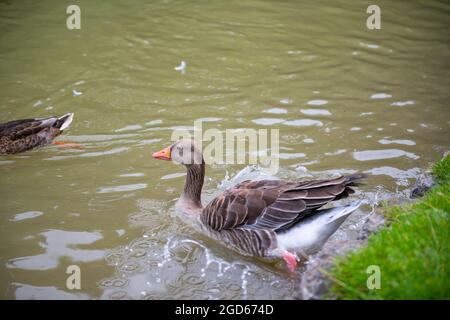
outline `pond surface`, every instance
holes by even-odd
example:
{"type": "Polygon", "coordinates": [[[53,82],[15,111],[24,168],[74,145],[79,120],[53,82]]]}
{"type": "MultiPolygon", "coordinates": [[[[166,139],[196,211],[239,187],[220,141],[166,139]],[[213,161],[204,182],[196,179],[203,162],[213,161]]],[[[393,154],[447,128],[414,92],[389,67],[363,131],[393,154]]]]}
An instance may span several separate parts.
{"type": "MultiPolygon", "coordinates": [[[[354,237],[355,231],[375,201],[392,196],[407,197],[418,176],[449,148],[450,6],[442,1],[376,1],[381,8],[382,30],[366,29],[367,1],[329,1],[300,3],[296,1],[77,1],[81,9],[81,30],[67,30],[65,1],[22,1],[0,2],[0,122],[29,117],[42,117],[74,112],[76,117],[70,128],[60,139],[82,144],[82,150],[51,146],[23,154],[0,158],[0,298],[182,299],[257,298],[289,299],[297,295],[298,279],[288,275],[282,263],[273,264],[239,255],[193,231],[175,215],[173,206],[184,185],[184,168],[150,158],[152,153],[170,144],[173,129],[193,126],[195,120],[203,119],[205,128],[230,129],[243,128],[280,129],[280,168],[276,177],[301,180],[362,171],[372,176],[354,197],[368,200],[368,204],[350,218],[335,237],[354,237]],[[81,290],[66,289],[67,267],[74,264],[81,268],[81,290]],[[182,60],[187,64],[184,72],[174,69],[182,60]]],[[[238,178],[258,177],[258,168],[244,165],[213,165],[207,167],[207,178],[204,189],[205,201],[238,178]]]]}

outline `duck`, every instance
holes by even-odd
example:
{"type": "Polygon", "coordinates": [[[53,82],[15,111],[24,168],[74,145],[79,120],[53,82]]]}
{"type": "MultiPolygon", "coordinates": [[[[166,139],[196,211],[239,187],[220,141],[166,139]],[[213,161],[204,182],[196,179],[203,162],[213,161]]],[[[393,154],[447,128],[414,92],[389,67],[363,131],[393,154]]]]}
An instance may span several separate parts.
{"type": "Polygon", "coordinates": [[[182,218],[200,231],[212,238],[221,242],[227,247],[244,255],[284,260],[289,270],[295,272],[300,261],[319,251],[330,236],[337,230],[350,214],[359,208],[361,201],[354,201],[349,204],[324,209],[320,208],[334,201],[345,198],[354,193],[353,187],[360,185],[366,174],[358,173],[342,176],[332,179],[305,181],[265,180],[247,180],[227,189],[203,207],[201,197],[205,174],[205,162],[201,151],[193,139],[182,139],[159,151],[153,153],[153,158],[161,160],[170,160],[174,163],[184,165],[187,171],[184,188],[176,204],[177,211],[182,213],[182,218]]]}
{"type": "Polygon", "coordinates": [[[53,141],[53,139],[62,133],[66,129],[67,129],[73,120],[74,113],[67,113],[60,117],[54,116],[46,118],[23,119],[11,121],[6,123],[0,124],[0,155],[7,155],[20,153],[49,144],[59,144],[53,141]]]}

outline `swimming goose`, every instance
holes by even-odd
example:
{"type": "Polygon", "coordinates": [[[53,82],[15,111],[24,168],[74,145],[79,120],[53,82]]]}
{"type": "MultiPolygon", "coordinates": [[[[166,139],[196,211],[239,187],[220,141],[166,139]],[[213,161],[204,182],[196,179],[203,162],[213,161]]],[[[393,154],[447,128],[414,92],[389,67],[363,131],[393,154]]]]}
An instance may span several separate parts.
{"type": "Polygon", "coordinates": [[[154,159],[171,160],[186,167],[187,171],[185,186],[176,206],[182,212],[184,217],[209,236],[224,243],[230,248],[247,255],[271,258],[283,258],[292,272],[297,268],[297,252],[306,257],[319,251],[325,242],[360,204],[356,202],[349,205],[321,210],[317,210],[331,201],[343,198],[354,192],[351,187],[358,185],[357,181],[365,177],[365,174],[354,174],[333,179],[297,182],[278,180],[248,180],[228,189],[204,207],[201,202],[201,194],[205,173],[205,164],[202,153],[192,140],[180,140],[168,147],[153,154],[154,159]]]}
{"type": "Polygon", "coordinates": [[[26,119],[11,121],[0,125],[0,155],[14,154],[30,150],[34,148],[46,145],[52,143],[54,138],[60,134],[69,126],[73,119],[74,113],[68,113],[60,117],[53,117],[38,119],[26,119]]]}

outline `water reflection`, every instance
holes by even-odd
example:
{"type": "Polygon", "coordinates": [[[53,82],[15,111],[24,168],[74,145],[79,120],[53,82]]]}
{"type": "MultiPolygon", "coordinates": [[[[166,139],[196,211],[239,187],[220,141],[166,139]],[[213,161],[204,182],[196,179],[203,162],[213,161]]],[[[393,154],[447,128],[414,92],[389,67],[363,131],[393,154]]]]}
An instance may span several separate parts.
{"type": "Polygon", "coordinates": [[[392,106],[404,106],[411,105],[415,104],[415,102],[411,100],[407,100],[409,101],[400,101],[391,103],[392,106]]]}
{"type": "Polygon", "coordinates": [[[255,119],[251,121],[254,123],[260,125],[272,125],[282,123],[286,120],[274,118],[258,118],[260,119],[255,119]]]}
{"type": "Polygon", "coordinates": [[[300,109],[301,113],[308,115],[325,115],[327,116],[332,115],[328,110],[322,109],[300,109]]]}
{"type": "Polygon", "coordinates": [[[43,212],[37,211],[29,211],[25,212],[16,214],[13,218],[10,219],[10,221],[20,221],[22,220],[35,218],[39,216],[43,215],[43,212]]]}
{"type": "Polygon", "coordinates": [[[266,113],[279,114],[286,114],[288,111],[286,109],[280,108],[269,108],[271,109],[266,109],[262,111],[266,113]]]}
{"type": "Polygon", "coordinates": [[[379,160],[395,158],[404,156],[415,160],[419,158],[416,154],[397,149],[384,149],[380,150],[369,150],[363,151],[353,152],[353,156],[356,160],[361,161],[379,160]]]}
{"type": "Polygon", "coordinates": [[[115,132],[133,131],[139,130],[143,128],[141,125],[136,125],[137,124],[133,125],[128,125],[126,126],[115,130],[115,132]]]}
{"type": "Polygon", "coordinates": [[[412,146],[417,144],[414,141],[405,139],[396,139],[392,140],[386,139],[381,139],[377,141],[381,144],[396,144],[407,145],[412,146]]]}
{"type": "Polygon", "coordinates": [[[16,299],[27,300],[43,299],[50,300],[71,300],[88,299],[89,295],[85,293],[75,292],[71,293],[57,288],[49,286],[45,287],[45,286],[42,287],[19,283],[11,283],[15,289],[14,293],[16,299]]]}
{"type": "Polygon", "coordinates": [[[12,259],[7,263],[7,267],[12,269],[16,268],[26,270],[44,270],[53,269],[57,267],[61,258],[68,257],[74,262],[88,262],[102,259],[104,256],[104,251],[100,250],[79,249],[77,246],[82,245],[87,245],[92,244],[103,238],[100,232],[80,232],[57,230],[49,230],[38,235],[45,238],[44,242],[38,242],[39,246],[44,250],[44,253],[37,255],[12,259]]]}
{"type": "Polygon", "coordinates": [[[323,124],[322,122],[318,120],[306,119],[297,119],[299,120],[294,120],[284,121],[283,124],[289,126],[303,127],[306,126],[323,126],[323,124]]]}
{"type": "Polygon", "coordinates": [[[98,193],[102,193],[121,192],[133,191],[135,190],[144,189],[148,186],[147,185],[146,183],[136,183],[138,184],[133,184],[123,185],[108,187],[101,187],[98,191],[98,193]]]}
{"type": "Polygon", "coordinates": [[[378,93],[371,95],[370,98],[373,99],[387,99],[392,97],[392,95],[385,93],[378,93]]]}
{"type": "Polygon", "coordinates": [[[413,179],[419,176],[423,172],[418,168],[413,168],[406,170],[402,170],[394,167],[385,166],[381,167],[376,167],[366,171],[373,175],[386,175],[391,177],[395,180],[397,185],[408,186],[408,179],[413,179]]]}
{"type": "Polygon", "coordinates": [[[319,99],[315,100],[311,100],[306,103],[309,105],[311,105],[318,106],[327,104],[328,102],[327,100],[319,99]]]}

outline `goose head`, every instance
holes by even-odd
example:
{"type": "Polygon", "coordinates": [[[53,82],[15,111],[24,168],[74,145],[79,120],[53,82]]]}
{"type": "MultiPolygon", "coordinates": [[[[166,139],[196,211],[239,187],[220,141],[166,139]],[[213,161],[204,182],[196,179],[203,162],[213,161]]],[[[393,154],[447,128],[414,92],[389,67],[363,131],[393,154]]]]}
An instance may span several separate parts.
{"type": "Polygon", "coordinates": [[[197,213],[201,212],[202,205],[201,202],[201,191],[204,183],[205,165],[202,153],[193,140],[186,139],[184,140],[180,140],[165,148],[152,154],[155,159],[166,160],[172,160],[173,163],[185,165],[187,172],[185,186],[177,205],[184,213],[197,213]]]}
{"type": "Polygon", "coordinates": [[[185,166],[198,165],[204,164],[203,157],[202,153],[193,140],[189,139],[184,139],[178,141],[167,147],[159,151],[153,153],[153,158],[163,160],[171,160],[177,164],[181,164],[185,166]]]}

